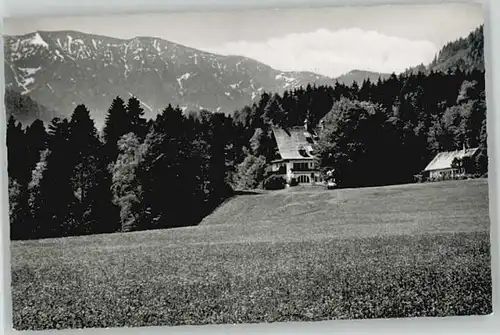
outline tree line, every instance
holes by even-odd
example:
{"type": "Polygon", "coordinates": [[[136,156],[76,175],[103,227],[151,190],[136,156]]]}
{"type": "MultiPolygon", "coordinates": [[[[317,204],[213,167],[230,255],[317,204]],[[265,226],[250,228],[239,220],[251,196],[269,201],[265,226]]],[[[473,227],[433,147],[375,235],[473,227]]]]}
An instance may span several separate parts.
{"type": "Polygon", "coordinates": [[[332,169],[339,186],[348,187],[383,185],[413,182],[437,153],[468,148],[479,148],[479,153],[475,158],[473,171],[477,176],[486,174],[488,168],[484,71],[476,70],[465,72],[459,70],[442,72],[392,74],[389,78],[373,83],[368,79],[359,85],[355,82],[349,86],[338,82],[332,86],[309,86],[277,94],[263,94],[260,101],[233,114],[235,122],[248,132],[245,137],[252,141],[243,165],[245,171],[250,171],[254,177],[245,182],[247,186],[256,185],[265,180],[266,176],[264,172],[276,155],[276,149],[271,127],[276,126],[287,128],[302,125],[307,119],[311,128],[316,129],[320,139],[315,147],[317,164],[323,173],[332,169]]]}
{"type": "Polygon", "coordinates": [[[126,103],[118,96],[110,106],[102,133],[98,132],[86,106],[78,105],[69,119],[54,118],[46,129],[42,121],[37,120],[24,129],[11,115],[7,127],[8,164],[11,225],[11,235],[13,239],[41,238],[187,226],[196,224],[217,205],[231,194],[228,178],[234,159],[231,155],[233,131],[231,119],[222,114],[201,113],[184,116],[181,110],[170,105],[161,112],[155,120],[145,120],[139,99],[132,97],[126,103]]]}
{"type": "Polygon", "coordinates": [[[321,86],[310,85],[277,94],[263,93],[258,101],[235,112],[232,116],[204,111],[184,114],[179,107],[168,106],[153,120],[146,120],[139,100],[133,96],[126,102],[118,96],[111,102],[102,131],[97,130],[86,106],[78,105],[68,119],[54,118],[47,127],[38,119],[25,128],[11,116],[7,126],[8,163],[11,233],[12,239],[26,239],[188,226],[196,224],[237,189],[261,188],[272,175],[269,162],[279,157],[271,128],[302,126],[305,120],[318,132],[319,140],[315,147],[317,163],[323,173],[333,168],[340,187],[354,187],[412,182],[437,152],[460,149],[464,146],[480,148],[480,153],[472,165],[478,174],[487,174],[486,111],[483,70],[439,72],[393,75],[375,83],[365,80],[362,84],[321,86]]]}

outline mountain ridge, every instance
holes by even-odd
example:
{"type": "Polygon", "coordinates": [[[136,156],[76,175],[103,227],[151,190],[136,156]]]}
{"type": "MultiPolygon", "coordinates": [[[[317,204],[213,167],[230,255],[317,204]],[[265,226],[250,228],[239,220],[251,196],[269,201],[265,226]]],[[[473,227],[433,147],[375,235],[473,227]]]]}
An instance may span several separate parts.
{"type": "Polygon", "coordinates": [[[431,72],[442,72],[459,70],[463,72],[468,72],[476,70],[485,71],[484,56],[484,25],[482,24],[465,36],[446,43],[439,51],[432,62],[426,65],[422,64],[412,67],[403,72],[406,74],[421,72],[427,74],[431,72]]]}
{"type": "MultiPolygon", "coordinates": [[[[117,96],[127,99],[131,96],[139,97],[147,117],[153,117],[169,104],[180,106],[185,111],[210,110],[216,112],[230,113],[256,101],[262,92],[277,93],[308,85],[333,85],[337,82],[350,86],[355,80],[360,86],[366,78],[373,82],[387,78],[392,74],[355,69],[334,78],[307,71],[280,71],[254,59],[239,55],[221,55],[197,49],[157,37],[137,36],[126,39],[97,34],[90,34],[73,30],[48,31],[36,30],[25,35],[4,35],[5,69],[6,89],[28,97],[53,115],[64,117],[70,115],[78,103],[85,103],[92,112],[97,124],[102,124],[112,99],[117,96]]],[[[464,38],[449,42],[438,53],[435,60],[427,65],[421,65],[410,68],[403,73],[442,71],[458,68],[468,70],[476,68],[484,70],[483,29],[483,24],[464,38]]]]}
{"type": "Polygon", "coordinates": [[[354,81],[360,86],[364,80],[369,79],[372,83],[376,83],[378,80],[378,78],[385,79],[389,78],[391,74],[358,69],[353,69],[348,72],[341,75],[335,78],[338,82],[347,85],[352,85],[354,81]]]}
{"type": "Polygon", "coordinates": [[[38,31],[22,35],[4,36],[5,48],[6,87],[28,95],[33,99],[62,115],[69,115],[76,104],[85,103],[93,110],[97,110],[94,116],[102,121],[111,100],[118,95],[123,97],[136,96],[143,102],[147,114],[153,116],[168,104],[178,105],[185,110],[205,109],[229,113],[253,102],[263,91],[280,93],[287,89],[314,84],[334,84],[333,78],[309,72],[276,70],[267,65],[247,57],[218,55],[159,38],[138,36],[130,39],[122,39],[73,31],[38,31]]]}

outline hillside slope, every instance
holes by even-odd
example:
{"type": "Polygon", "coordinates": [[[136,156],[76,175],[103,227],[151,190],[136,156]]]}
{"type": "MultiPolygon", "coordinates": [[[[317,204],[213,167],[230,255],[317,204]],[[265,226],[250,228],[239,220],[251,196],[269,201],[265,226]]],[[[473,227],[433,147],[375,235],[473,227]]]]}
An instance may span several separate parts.
{"type": "Polygon", "coordinates": [[[272,226],[288,225],[310,227],[332,224],[339,225],[346,223],[372,224],[387,228],[385,224],[405,225],[409,228],[418,226],[417,222],[428,220],[429,229],[433,229],[433,217],[437,212],[441,218],[447,216],[456,218],[447,223],[443,222],[439,224],[450,224],[449,228],[461,226],[466,230],[489,226],[487,180],[464,181],[427,184],[416,184],[382,187],[347,189],[328,191],[320,187],[306,188],[291,188],[279,191],[247,195],[238,195],[227,201],[202,221],[200,225],[240,225],[244,226],[267,225],[272,231],[272,226]],[[464,187],[464,183],[470,186],[464,187]]]}
{"type": "Polygon", "coordinates": [[[484,38],[483,25],[474,30],[465,38],[461,38],[447,44],[442,48],[434,61],[429,65],[429,69],[435,71],[445,71],[449,69],[454,69],[458,68],[467,72],[474,70],[479,70],[484,71],[484,38]]]}
{"type": "Polygon", "coordinates": [[[23,95],[19,92],[11,89],[6,89],[4,100],[7,119],[12,116],[18,121],[25,125],[32,123],[34,120],[39,119],[48,124],[54,117],[60,116],[60,115],[50,110],[32,99],[27,95],[23,95]]]}
{"type": "Polygon", "coordinates": [[[490,314],[492,310],[487,180],[466,181],[333,191],[293,189],[265,194],[240,196],[227,202],[200,226],[194,227],[31,241],[12,242],[12,279],[13,325],[18,330],[38,330],[52,328],[108,327],[253,323],[299,321],[320,321],[334,319],[393,318],[421,316],[440,316],[490,314]]]}
{"type": "Polygon", "coordinates": [[[442,72],[453,71],[458,69],[464,72],[469,72],[476,70],[485,71],[484,58],[484,37],[483,24],[473,31],[466,37],[451,41],[442,47],[432,62],[426,66],[422,65],[405,70],[406,73],[416,73],[420,72],[429,73],[432,71],[437,72],[442,72]]]}

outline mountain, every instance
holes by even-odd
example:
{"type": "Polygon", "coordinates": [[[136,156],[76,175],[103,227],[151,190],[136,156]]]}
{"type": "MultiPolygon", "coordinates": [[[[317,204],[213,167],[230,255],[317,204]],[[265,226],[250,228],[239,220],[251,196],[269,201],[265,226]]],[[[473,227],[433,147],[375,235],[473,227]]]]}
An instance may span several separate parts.
{"type": "Polygon", "coordinates": [[[423,72],[423,73],[452,71],[458,69],[464,72],[469,72],[476,70],[485,71],[484,58],[484,39],[483,24],[470,33],[464,39],[463,37],[445,44],[438,53],[433,61],[426,66],[422,65],[408,69],[404,73],[414,73],[423,72]]]}
{"type": "MultiPolygon", "coordinates": [[[[151,117],[168,104],[179,105],[182,109],[196,111],[202,109],[230,113],[257,100],[263,91],[280,93],[286,90],[309,84],[330,85],[337,81],[350,85],[354,80],[360,85],[367,77],[374,83],[380,78],[387,78],[389,74],[358,70],[353,70],[335,79],[309,72],[282,72],[252,59],[240,56],[224,56],[206,52],[154,37],[137,37],[127,40],[72,31],[38,31],[25,35],[4,37],[6,88],[18,94],[9,98],[13,101],[22,101],[20,96],[29,97],[27,104],[37,104],[37,117],[46,120],[54,116],[69,116],[77,104],[84,103],[91,109],[97,124],[101,126],[112,99],[118,95],[125,99],[133,95],[142,100],[147,117],[151,117]]],[[[484,70],[484,50],[483,25],[466,36],[445,45],[431,64],[410,68],[406,72],[446,71],[457,68],[467,71],[475,69],[484,70]]],[[[21,111],[17,116],[27,120],[32,118],[21,111]]]]}
{"type": "Polygon", "coordinates": [[[436,58],[429,66],[429,70],[440,71],[444,71],[451,69],[459,68],[463,71],[468,72],[474,70],[479,70],[484,71],[484,40],[483,25],[482,25],[473,31],[465,38],[461,38],[447,44],[441,49],[436,58]]]}
{"type": "Polygon", "coordinates": [[[361,70],[352,70],[347,73],[340,76],[335,79],[339,82],[343,84],[350,85],[355,81],[356,81],[358,85],[361,85],[364,80],[369,79],[372,83],[376,83],[379,78],[386,79],[390,77],[390,74],[373,72],[369,71],[361,70]]]}
{"type": "Polygon", "coordinates": [[[38,31],[21,36],[4,36],[6,87],[32,98],[57,114],[70,115],[77,104],[84,103],[92,110],[97,123],[102,123],[112,99],[118,95],[125,99],[133,95],[143,101],[146,116],[151,117],[169,104],[178,105],[185,110],[196,110],[205,109],[229,113],[251,103],[264,91],[280,93],[285,90],[309,84],[333,84],[333,79],[310,72],[285,72],[276,70],[255,60],[239,56],[224,56],[198,50],[159,38],[149,37],[137,37],[127,40],[72,31],[38,31]]]}
{"type": "Polygon", "coordinates": [[[10,116],[14,116],[15,120],[20,122],[26,125],[32,123],[34,120],[39,119],[47,123],[51,121],[55,117],[61,116],[33,100],[27,95],[23,95],[18,92],[11,89],[6,89],[4,98],[7,120],[10,116]]]}
{"type": "MultiPolygon", "coordinates": [[[[451,41],[443,46],[431,63],[427,65],[421,64],[408,69],[403,72],[407,74],[411,73],[416,74],[420,72],[429,74],[431,71],[440,72],[452,71],[458,69],[464,72],[469,72],[475,70],[485,71],[484,60],[484,41],[483,24],[473,31],[469,33],[467,37],[451,41]]],[[[349,85],[355,81],[360,85],[364,80],[369,78],[372,83],[377,82],[378,78],[385,79],[389,78],[391,74],[381,73],[359,70],[353,70],[335,79],[341,83],[349,85]]]]}

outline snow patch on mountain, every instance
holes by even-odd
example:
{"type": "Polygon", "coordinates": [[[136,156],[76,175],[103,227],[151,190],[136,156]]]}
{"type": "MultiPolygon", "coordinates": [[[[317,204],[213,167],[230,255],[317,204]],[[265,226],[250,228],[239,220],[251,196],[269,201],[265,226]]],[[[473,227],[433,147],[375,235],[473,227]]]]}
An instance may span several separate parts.
{"type": "MultiPolygon", "coordinates": [[[[128,39],[119,39],[81,33],[63,31],[46,33],[28,34],[24,36],[6,37],[6,63],[12,68],[5,83],[20,91],[31,93],[39,102],[60,113],[71,113],[72,107],[71,101],[80,101],[88,104],[93,111],[106,111],[109,107],[106,96],[120,94],[127,96],[128,91],[140,95],[145,108],[153,112],[161,110],[168,104],[184,106],[183,111],[202,109],[223,112],[231,112],[254,102],[264,91],[282,93],[283,90],[304,86],[317,80],[323,83],[328,78],[309,73],[279,71],[251,59],[237,56],[219,55],[186,47],[154,37],[144,37],[128,39]]],[[[104,114],[96,112],[99,118],[103,118],[104,114]]]]}
{"type": "Polygon", "coordinates": [[[21,43],[21,40],[19,39],[18,38],[15,42],[10,45],[10,47],[13,52],[17,52],[21,43]]]}
{"type": "Polygon", "coordinates": [[[68,43],[67,47],[68,49],[69,54],[73,53],[72,52],[71,50],[72,42],[73,38],[69,35],[67,35],[68,43]]]}
{"type": "Polygon", "coordinates": [[[178,78],[177,77],[177,81],[181,89],[183,88],[183,86],[182,81],[185,80],[189,79],[191,77],[191,73],[186,73],[184,74],[178,78]]]}
{"type": "Polygon", "coordinates": [[[31,77],[27,77],[29,78],[25,78],[20,81],[19,82],[20,86],[25,90],[20,94],[26,94],[30,92],[30,90],[28,87],[28,85],[33,84],[35,81],[35,79],[31,77]]]}
{"type": "Polygon", "coordinates": [[[42,68],[39,66],[36,68],[19,68],[20,71],[24,73],[24,75],[32,75],[39,71],[42,68]]]}
{"type": "Polygon", "coordinates": [[[144,105],[148,110],[152,112],[153,110],[153,108],[149,105],[143,101],[141,101],[142,105],[144,105]]]}
{"type": "Polygon", "coordinates": [[[157,52],[161,52],[160,51],[157,44],[157,40],[155,38],[153,41],[153,46],[156,50],[157,52]]]}
{"type": "Polygon", "coordinates": [[[65,59],[64,57],[59,50],[56,49],[55,52],[58,57],[62,60],[64,61],[65,59]]]}
{"type": "Polygon", "coordinates": [[[38,32],[33,35],[33,36],[29,41],[30,44],[35,45],[41,46],[45,48],[47,48],[49,47],[48,43],[45,42],[38,32]]]}
{"type": "Polygon", "coordinates": [[[282,73],[281,73],[275,76],[276,81],[277,80],[284,80],[289,83],[291,83],[297,80],[295,79],[297,78],[286,76],[282,73]]]}

